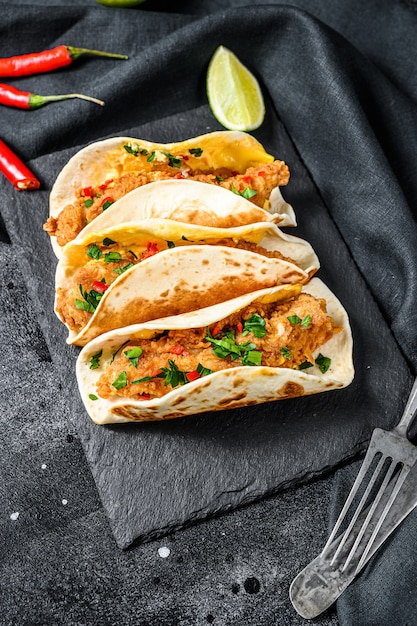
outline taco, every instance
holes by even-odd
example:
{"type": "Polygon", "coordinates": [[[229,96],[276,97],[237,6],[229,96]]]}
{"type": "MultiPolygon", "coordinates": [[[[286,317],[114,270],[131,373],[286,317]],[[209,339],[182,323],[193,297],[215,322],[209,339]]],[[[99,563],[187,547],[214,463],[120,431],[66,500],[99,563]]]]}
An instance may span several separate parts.
{"type": "MultiPolygon", "coordinates": [[[[115,328],[209,306],[236,296],[284,283],[306,283],[319,267],[319,260],[307,241],[283,233],[273,224],[265,222],[233,228],[214,228],[162,219],[147,219],[130,223],[115,224],[99,231],[84,232],[66,246],[56,271],[55,313],[70,331],[66,342],[83,345],[98,335],[115,328]]],[[[108,219],[104,214],[96,219],[97,226],[108,219]]]]}
{"type": "MultiPolygon", "coordinates": [[[[192,181],[224,188],[248,199],[247,209],[254,207],[270,213],[275,221],[284,225],[296,223],[293,209],[282,199],[279,186],[286,185],[289,179],[289,169],[283,161],[275,160],[256,139],[246,133],[231,131],[218,131],[177,143],[163,144],[126,137],[116,137],[92,143],[75,154],[60,172],[50,193],[50,215],[43,228],[50,234],[54,250],[59,256],[59,249],[77,236],[82,229],[115,202],[133,190],[156,181],[178,179],[188,182],[192,181]]],[[[261,219],[249,219],[243,223],[261,219]]]]}
{"type": "Polygon", "coordinates": [[[82,349],[77,361],[77,379],[82,400],[91,419],[100,424],[171,419],[203,412],[242,407],[260,403],[318,393],[347,386],[353,380],[352,337],[347,314],[333,293],[316,277],[306,285],[284,285],[251,293],[204,309],[115,330],[98,337],[82,349]]]}

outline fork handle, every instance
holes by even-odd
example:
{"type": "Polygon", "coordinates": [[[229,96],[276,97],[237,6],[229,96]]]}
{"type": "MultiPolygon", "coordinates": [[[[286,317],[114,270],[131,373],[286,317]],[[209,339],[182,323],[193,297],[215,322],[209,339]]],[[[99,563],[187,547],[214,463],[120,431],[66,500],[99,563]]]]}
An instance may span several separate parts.
{"type": "Polygon", "coordinates": [[[399,423],[394,429],[397,433],[401,436],[407,437],[407,432],[415,416],[417,409],[417,377],[412,388],[402,417],[399,423]]]}

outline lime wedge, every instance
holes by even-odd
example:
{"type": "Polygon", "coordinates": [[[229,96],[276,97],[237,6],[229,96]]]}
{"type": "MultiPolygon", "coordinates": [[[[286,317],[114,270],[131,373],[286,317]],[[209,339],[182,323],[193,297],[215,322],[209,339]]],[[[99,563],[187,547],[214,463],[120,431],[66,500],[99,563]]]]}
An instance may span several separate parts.
{"type": "Polygon", "coordinates": [[[241,63],[234,53],[223,46],[219,46],[211,58],[207,72],[206,86],[208,101],[213,114],[219,123],[229,130],[251,131],[257,128],[262,124],[265,114],[265,107],[262,93],[258,82],[254,75],[241,63]]]}

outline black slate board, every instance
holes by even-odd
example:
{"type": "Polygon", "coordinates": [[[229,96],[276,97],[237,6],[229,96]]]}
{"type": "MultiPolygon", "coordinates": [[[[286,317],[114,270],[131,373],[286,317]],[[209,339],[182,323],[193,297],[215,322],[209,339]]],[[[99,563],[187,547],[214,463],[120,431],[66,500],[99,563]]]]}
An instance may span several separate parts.
{"type": "MultiPolygon", "coordinates": [[[[65,344],[66,331],[53,312],[55,258],[42,225],[47,216],[48,191],[18,194],[11,192],[7,182],[0,187],[1,210],[10,238],[20,252],[21,268],[53,361],[61,377],[62,387],[118,547],[126,548],[135,542],[148,540],[172,530],[243,505],[296,483],[326,472],[363,450],[373,428],[394,426],[412,383],[409,369],[316,189],[273,110],[269,109],[262,130],[255,134],[269,151],[290,164],[291,180],[283,195],[294,205],[299,226],[289,232],[310,240],[321,261],[319,275],[342,301],[350,317],[354,340],[355,381],[348,388],[311,397],[288,400],[235,410],[193,416],[169,422],[102,427],[93,424],[85,413],[76,385],[74,367],[79,349],[65,344]]],[[[174,141],[217,129],[208,107],[202,107],[119,133],[157,141],[174,141]]],[[[76,150],[69,150],[37,158],[30,166],[43,177],[43,188],[49,190],[61,167],[76,150]]]]}

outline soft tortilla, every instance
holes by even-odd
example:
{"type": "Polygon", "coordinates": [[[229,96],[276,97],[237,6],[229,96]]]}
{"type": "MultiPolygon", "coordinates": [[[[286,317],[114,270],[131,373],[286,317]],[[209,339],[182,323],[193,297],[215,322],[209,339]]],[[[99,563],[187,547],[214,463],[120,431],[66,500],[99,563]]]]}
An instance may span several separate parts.
{"type": "MultiPolygon", "coordinates": [[[[49,215],[56,218],[65,206],[74,202],[78,189],[98,184],[107,179],[121,176],[125,171],[123,157],[127,153],[119,149],[124,143],[137,142],[150,151],[157,149],[169,152],[174,149],[180,149],[185,152],[194,147],[203,147],[210,159],[210,164],[213,168],[224,167],[234,170],[243,171],[248,167],[273,162],[273,158],[254,137],[246,133],[235,131],[218,131],[177,143],[161,144],[128,137],[115,137],[92,143],[79,151],[72,157],[60,172],[51,190],[49,205],[49,215]],[[120,151],[122,156],[117,156],[120,151]]],[[[282,226],[297,225],[293,208],[283,200],[279,187],[275,188],[271,193],[268,211],[259,208],[249,201],[225,189],[191,180],[169,180],[160,182],[185,184],[185,196],[192,191],[186,188],[191,184],[207,187],[214,187],[225,193],[220,196],[220,202],[225,202],[229,216],[233,214],[236,199],[244,200],[240,205],[241,209],[250,212],[240,224],[267,220],[277,222],[282,226]]],[[[180,203],[172,193],[178,194],[178,185],[171,188],[168,183],[160,202],[168,209],[174,199],[176,209],[180,203]]],[[[51,237],[51,244],[56,255],[60,258],[62,250],[55,237],[51,237]]],[[[120,202],[130,194],[126,195],[112,205],[111,210],[118,210],[120,202]]],[[[213,213],[209,204],[209,215],[213,213]]],[[[149,202],[144,195],[144,203],[149,202]]],[[[148,211],[153,209],[148,206],[148,211]]]]}
{"type": "MultiPolygon", "coordinates": [[[[116,328],[197,309],[257,290],[283,283],[304,283],[319,269],[319,261],[309,243],[296,237],[285,234],[272,224],[262,223],[227,229],[203,227],[164,219],[150,220],[134,223],[122,224],[97,232],[82,233],[65,247],[64,257],[59,261],[56,272],[56,292],[65,285],[77,269],[85,263],[87,246],[108,237],[127,246],[134,242],[146,246],[147,241],[173,241],[183,245],[162,251],[136,265],[117,277],[107,290],[87,325],[79,332],[69,329],[67,343],[83,345],[100,334],[116,328]],[[300,267],[290,262],[235,248],[224,246],[201,245],[208,239],[229,239],[258,243],[268,250],[275,250],[299,263],[300,267]]],[[[55,310],[59,318],[56,296],[55,310]]]]}
{"type": "Polygon", "coordinates": [[[77,360],[76,373],[81,396],[90,418],[97,424],[120,423],[171,419],[203,412],[242,407],[281,399],[313,394],[345,387],[352,381],[354,374],[352,358],[352,335],[347,315],[342,305],[330,290],[317,278],[313,278],[302,290],[316,297],[326,299],[328,314],[332,316],[336,324],[342,326],[342,331],[334,335],[320,350],[331,358],[331,368],[323,375],[317,367],[306,370],[297,370],[259,366],[242,366],[214,373],[183,386],[176,388],[161,398],[149,400],[136,400],[132,398],[115,397],[110,399],[93,399],[97,382],[105,368],[105,363],[124,342],[136,338],[151,338],[163,330],[205,327],[227,316],[255,300],[272,301],[280,298],[285,299],[296,291],[296,286],[288,285],[262,290],[197,311],[132,326],[107,333],[89,343],[81,352],[77,360]],[[90,369],[89,365],[91,357],[102,350],[99,368],[90,369]]]}

